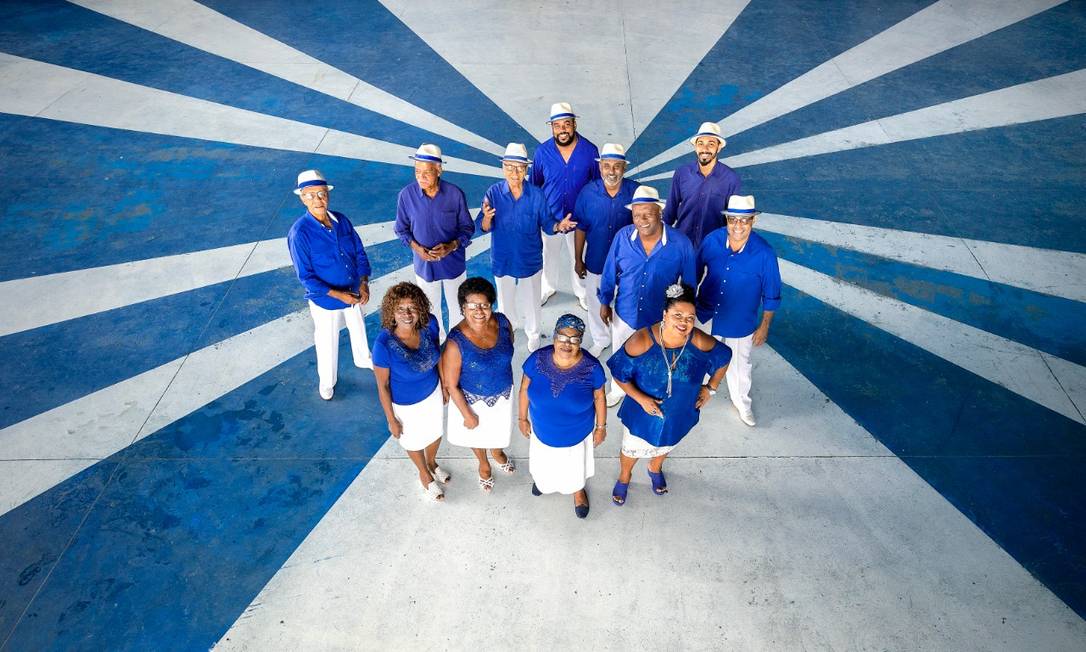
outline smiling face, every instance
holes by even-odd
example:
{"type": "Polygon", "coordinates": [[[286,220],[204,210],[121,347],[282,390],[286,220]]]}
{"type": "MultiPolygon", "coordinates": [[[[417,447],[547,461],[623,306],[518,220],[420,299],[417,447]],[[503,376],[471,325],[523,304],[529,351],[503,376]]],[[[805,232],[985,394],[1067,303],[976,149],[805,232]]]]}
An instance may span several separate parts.
{"type": "Polygon", "coordinates": [[[512,161],[503,161],[502,166],[503,174],[507,182],[511,187],[516,188],[522,186],[528,168],[527,164],[520,163],[512,161]]]}
{"type": "Polygon", "coordinates": [[[329,188],[325,185],[313,185],[301,189],[299,196],[300,200],[314,217],[323,218],[327,213],[329,198],[329,188]]]}
{"type": "Polygon", "coordinates": [[[556,331],[554,341],[554,348],[556,353],[564,358],[570,358],[575,357],[580,350],[583,333],[572,327],[567,327],[556,331]],[[571,339],[576,341],[570,341],[571,339]]]}
{"type": "Polygon", "coordinates": [[[627,162],[615,159],[601,159],[599,162],[600,175],[606,187],[610,189],[616,188],[620,185],[627,166],[627,162]]]}
{"type": "Polygon", "coordinates": [[[754,216],[742,217],[727,215],[726,222],[729,244],[733,249],[737,251],[743,247],[748,240],[752,231],[754,220],[754,216]]]}
{"type": "Polygon", "coordinates": [[[461,306],[464,318],[473,324],[480,327],[486,324],[491,317],[493,308],[487,297],[480,293],[470,293],[465,298],[465,302],[461,306]]]}
{"type": "Polygon", "coordinates": [[[416,161],[414,166],[415,170],[415,177],[421,189],[428,194],[432,194],[436,192],[442,171],[441,165],[437,163],[416,161]]]}
{"type": "Polygon", "coordinates": [[[550,123],[554,140],[557,145],[564,147],[570,145],[574,141],[576,133],[576,118],[565,118],[557,120],[550,123]]]}
{"type": "Polygon", "coordinates": [[[653,236],[658,235],[662,227],[661,216],[662,210],[657,203],[642,203],[633,205],[631,210],[633,223],[639,234],[643,236],[653,236]]]}
{"type": "Polygon", "coordinates": [[[405,298],[398,301],[394,310],[394,318],[397,327],[407,330],[413,329],[417,323],[419,318],[419,311],[415,302],[410,299],[405,298]]]}
{"type": "Polygon", "coordinates": [[[707,166],[715,159],[721,148],[720,140],[712,136],[700,136],[695,141],[694,148],[700,166],[707,166]]]}
{"type": "Polygon", "coordinates": [[[684,338],[688,338],[692,333],[695,327],[696,319],[695,306],[691,303],[684,301],[676,301],[666,308],[663,315],[663,328],[682,335],[684,338]]]}

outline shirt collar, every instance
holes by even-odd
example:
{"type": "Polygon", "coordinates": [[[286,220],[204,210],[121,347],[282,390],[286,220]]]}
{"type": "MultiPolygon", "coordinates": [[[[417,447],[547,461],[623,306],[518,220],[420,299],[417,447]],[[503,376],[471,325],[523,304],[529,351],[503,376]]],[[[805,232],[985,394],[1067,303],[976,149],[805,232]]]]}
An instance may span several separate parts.
{"type": "MultiPolygon", "coordinates": [[[[667,246],[667,233],[669,227],[664,223],[660,242],[661,246],[667,246]]],[[[634,241],[638,236],[638,231],[636,227],[634,227],[631,234],[630,241],[634,241]]]]}
{"type": "MultiPolygon", "coordinates": [[[[730,246],[730,238],[726,237],[725,240],[725,246],[728,252],[737,255],[743,253],[751,241],[751,237],[749,235],[748,238],[741,249],[737,251],[733,251],[730,246]]],[[[753,233],[750,234],[753,236],[753,233]]]]}
{"type": "MultiPolygon", "coordinates": [[[[418,197],[423,198],[430,199],[423,191],[417,180],[413,185],[415,192],[418,197]]],[[[438,181],[438,189],[433,199],[437,199],[437,196],[441,194],[442,187],[442,183],[440,179],[438,181]]]]}
{"type": "MultiPolygon", "coordinates": [[[[335,216],[333,212],[327,209],[327,213],[331,219],[334,223],[338,224],[338,220],[335,216]]],[[[320,224],[320,221],[307,210],[307,214],[320,224]]]]}

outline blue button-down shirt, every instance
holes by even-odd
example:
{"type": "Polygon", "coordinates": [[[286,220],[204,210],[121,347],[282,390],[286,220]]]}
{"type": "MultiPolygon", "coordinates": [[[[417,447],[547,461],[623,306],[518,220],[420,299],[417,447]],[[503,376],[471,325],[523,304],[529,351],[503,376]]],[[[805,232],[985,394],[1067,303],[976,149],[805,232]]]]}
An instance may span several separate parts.
{"type": "MultiPolygon", "coordinates": [[[[528,278],[542,269],[542,244],[541,231],[551,234],[555,223],[547,208],[543,191],[525,182],[520,199],[514,199],[506,180],[492,185],[485,194],[485,199],[495,211],[491,227],[491,249],[492,271],[495,276],[509,276],[517,278],[528,278]]],[[[481,210],[476,220],[481,229],[483,214],[481,210]]]]}
{"type": "Polygon", "coordinates": [[[441,243],[458,240],[459,248],[437,262],[425,261],[414,252],[414,269],[417,275],[426,281],[453,279],[465,273],[465,251],[471,240],[475,227],[468,211],[464,195],[460,188],[440,179],[438,191],[434,198],[427,197],[417,183],[412,183],[401,190],[397,200],[397,215],[393,231],[408,248],[413,240],[425,248],[431,248],[441,243]]]}
{"type": "Polygon", "coordinates": [[[362,242],[350,221],[343,214],[329,211],[333,227],[327,229],[308,211],[292,225],[287,237],[288,249],[298,277],[305,289],[305,298],[323,308],[332,310],[345,308],[349,305],[327,295],[330,289],[357,293],[362,278],[370,276],[371,268],[362,242]]]}
{"type": "Polygon", "coordinates": [[[633,194],[639,184],[624,178],[614,198],[610,196],[601,178],[585,185],[578,196],[573,213],[578,229],[585,232],[585,244],[584,261],[586,269],[593,274],[602,274],[607,255],[614,237],[618,230],[632,223],[632,213],[626,206],[631,203],[633,194]]]}
{"type": "Polygon", "coordinates": [[[687,237],[673,228],[664,226],[662,235],[649,254],[645,253],[637,230],[632,224],[619,230],[611,245],[600,281],[598,295],[601,305],[610,305],[614,299],[615,311],[622,320],[635,329],[644,327],[662,320],[666,288],[679,280],[691,286],[696,286],[696,255],[687,237]]]}
{"type": "Polygon", "coordinates": [[[555,221],[559,221],[569,214],[573,212],[578,194],[586,183],[599,178],[598,164],[595,159],[599,157],[598,149],[592,142],[578,134],[577,140],[568,162],[564,160],[553,139],[542,142],[534,153],[531,180],[532,184],[543,189],[546,196],[548,206],[555,221]]]}
{"type": "Polygon", "coordinates": [[[696,250],[705,236],[725,225],[723,212],[727,205],[728,197],[741,193],[741,181],[736,172],[718,160],[708,177],[701,174],[697,161],[675,169],[672,180],[672,184],[663,214],[663,221],[683,232],[690,240],[696,250]]]}
{"type": "Polygon", "coordinates": [[[775,311],[781,303],[781,280],[776,253],[771,245],[758,234],[752,232],[747,242],[739,252],[735,252],[729,247],[727,228],[721,228],[708,235],[699,248],[697,262],[699,275],[706,274],[697,294],[697,314],[702,323],[712,319],[712,335],[738,339],[752,334],[757,329],[759,305],[767,311],[775,311]]]}

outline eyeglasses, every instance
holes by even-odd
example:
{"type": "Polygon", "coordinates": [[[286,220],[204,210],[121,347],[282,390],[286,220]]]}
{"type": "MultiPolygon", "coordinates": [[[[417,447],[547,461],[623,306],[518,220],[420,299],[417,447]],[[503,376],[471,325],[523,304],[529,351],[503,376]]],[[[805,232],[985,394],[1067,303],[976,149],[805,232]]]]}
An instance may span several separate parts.
{"type": "Polygon", "coordinates": [[[504,171],[510,172],[525,173],[527,169],[527,165],[518,163],[504,163],[502,166],[504,171]]]}
{"type": "Polygon", "coordinates": [[[578,336],[569,336],[562,334],[556,334],[554,337],[555,341],[561,343],[568,343],[574,345],[579,345],[582,341],[582,337],[578,336]]]}
{"type": "Polygon", "coordinates": [[[747,217],[739,218],[730,216],[726,218],[728,224],[732,225],[743,226],[750,226],[753,222],[753,217],[747,217]]]}
{"type": "Polygon", "coordinates": [[[318,198],[321,199],[326,199],[328,196],[328,191],[320,191],[306,193],[302,193],[300,196],[307,201],[311,201],[318,198]]]}
{"type": "Polygon", "coordinates": [[[469,302],[464,304],[464,307],[468,310],[490,310],[493,304],[487,303],[479,303],[469,302]]]}
{"type": "Polygon", "coordinates": [[[411,307],[402,306],[395,308],[394,313],[398,315],[413,315],[418,312],[417,308],[411,307]]]}

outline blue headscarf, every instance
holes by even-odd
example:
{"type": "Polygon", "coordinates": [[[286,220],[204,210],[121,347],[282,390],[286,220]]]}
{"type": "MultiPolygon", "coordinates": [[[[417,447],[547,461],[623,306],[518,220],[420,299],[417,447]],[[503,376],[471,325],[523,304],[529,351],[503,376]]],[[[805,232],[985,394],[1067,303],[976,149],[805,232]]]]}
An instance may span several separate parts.
{"type": "Polygon", "coordinates": [[[561,316],[557,321],[554,329],[555,333],[562,329],[568,328],[572,328],[583,334],[585,331],[585,324],[583,320],[572,314],[567,313],[561,316]]]}

